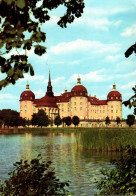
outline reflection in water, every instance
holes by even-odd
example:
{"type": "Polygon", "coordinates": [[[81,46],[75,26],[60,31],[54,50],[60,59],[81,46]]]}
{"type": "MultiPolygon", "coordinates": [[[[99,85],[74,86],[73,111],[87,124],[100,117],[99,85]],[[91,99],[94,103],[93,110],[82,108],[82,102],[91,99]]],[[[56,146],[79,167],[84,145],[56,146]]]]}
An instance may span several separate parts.
{"type": "Polygon", "coordinates": [[[99,170],[106,166],[110,167],[110,160],[112,156],[113,158],[113,153],[108,154],[104,153],[93,152],[78,148],[77,150],[76,139],[74,133],[70,134],[66,134],[62,133],[56,134],[52,133],[44,135],[33,135],[29,133],[21,135],[1,135],[0,138],[0,179],[4,179],[8,177],[7,173],[13,169],[13,163],[22,159],[26,159],[30,160],[36,157],[40,152],[45,160],[51,160],[55,168],[56,174],[60,179],[66,181],[70,181],[70,191],[77,195],[92,195],[95,193],[95,189],[94,178],[99,178],[100,176],[99,170]]]}

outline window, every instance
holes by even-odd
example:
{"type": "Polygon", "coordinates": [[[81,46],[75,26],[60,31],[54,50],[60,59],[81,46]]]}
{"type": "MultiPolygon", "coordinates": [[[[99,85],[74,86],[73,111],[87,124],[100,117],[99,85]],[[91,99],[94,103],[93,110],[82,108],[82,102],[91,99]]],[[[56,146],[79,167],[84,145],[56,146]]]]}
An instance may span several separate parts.
{"type": "Polygon", "coordinates": [[[82,92],[79,94],[82,95],[82,92]]]}
{"type": "Polygon", "coordinates": [[[105,110],[103,110],[103,113],[105,113],[105,110]]]}
{"type": "Polygon", "coordinates": [[[110,98],[113,99],[113,97],[110,98]]]}
{"type": "Polygon", "coordinates": [[[113,105],[111,105],[111,108],[113,108],[113,105]]]}
{"type": "Polygon", "coordinates": [[[76,112],[76,107],[74,109],[76,112]]]}
{"type": "Polygon", "coordinates": [[[63,104],[62,105],[63,107],[63,104]]]}
{"type": "Polygon", "coordinates": [[[63,107],[62,110],[63,111],[64,111],[63,107]]]}
{"type": "Polygon", "coordinates": [[[76,100],[76,97],[73,98],[76,100]]]}
{"type": "Polygon", "coordinates": [[[118,97],[115,98],[118,99],[118,97]]]}
{"type": "Polygon", "coordinates": [[[80,100],[82,100],[82,97],[80,97],[80,100]]]}
{"type": "Polygon", "coordinates": [[[27,113],[27,110],[25,110],[25,113],[27,113]]]}
{"type": "Polygon", "coordinates": [[[116,110],[116,113],[118,113],[118,110],[116,110]]]}
{"type": "Polygon", "coordinates": [[[80,102],[80,105],[82,105],[82,102],[80,102]]]}
{"type": "Polygon", "coordinates": [[[74,102],[74,105],[76,105],[76,102],[74,102]]]}
{"type": "Polygon", "coordinates": [[[113,113],[113,110],[111,110],[111,113],[113,113]]]}
{"type": "Polygon", "coordinates": [[[80,111],[82,111],[82,107],[80,107],[80,111]]]}

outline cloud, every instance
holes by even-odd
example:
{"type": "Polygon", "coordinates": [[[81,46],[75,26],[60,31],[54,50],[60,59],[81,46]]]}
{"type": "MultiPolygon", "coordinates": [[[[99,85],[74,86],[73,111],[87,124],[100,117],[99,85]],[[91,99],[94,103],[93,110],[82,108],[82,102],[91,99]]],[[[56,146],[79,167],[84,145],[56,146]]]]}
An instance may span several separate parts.
{"type": "Polygon", "coordinates": [[[136,34],[136,24],[132,25],[132,26],[125,29],[124,32],[121,33],[121,36],[131,36],[136,34]]]}
{"type": "Polygon", "coordinates": [[[18,98],[20,97],[7,93],[3,94],[0,94],[0,102],[2,105],[4,101],[4,105],[6,103],[12,102],[10,103],[15,102],[16,102],[20,99],[18,98]]]}
{"type": "Polygon", "coordinates": [[[108,44],[104,44],[98,41],[94,41],[78,39],[77,40],[69,42],[64,42],[57,44],[59,45],[53,46],[49,49],[49,52],[54,54],[57,55],[61,55],[69,53],[78,52],[88,52],[100,54],[102,53],[109,52],[111,53],[118,52],[120,49],[121,51],[120,44],[116,43],[108,44]]]}
{"type": "Polygon", "coordinates": [[[37,75],[31,76],[28,74],[24,74],[24,78],[19,80],[21,82],[27,81],[27,79],[29,84],[29,81],[39,81],[40,79],[40,81],[44,80],[44,76],[42,75],[37,75]]]}
{"type": "MultiPolygon", "coordinates": [[[[98,70],[85,74],[80,74],[81,79],[81,83],[84,82],[82,83],[87,82],[87,83],[90,82],[100,82],[110,80],[114,77],[110,76],[107,76],[105,73],[105,69],[100,69],[102,70],[98,70]]],[[[68,82],[69,83],[75,83],[75,81],[77,81],[78,74],[75,74],[71,76],[68,82]]]]}
{"type": "Polygon", "coordinates": [[[120,88],[125,90],[128,89],[132,89],[132,86],[133,88],[136,84],[136,82],[130,82],[124,85],[120,86],[120,88]]]}
{"type": "Polygon", "coordinates": [[[61,77],[59,77],[53,80],[52,79],[52,83],[56,84],[57,83],[61,80],[64,80],[66,78],[63,76],[61,77]]]}
{"type": "Polygon", "coordinates": [[[122,7],[118,8],[117,7],[115,8],[110,9],[112,8],[104,8],[106,7],[102,8],[100,8],[92,7],[94,8],[86,9],[86,13],[89,15],[95,16],[93,15],[101,17],[99,16],[109,16],[118,14],[126,12],[128,12],[128,7],[127,9],[125,8],[120,8],[122,7]]]}
{"type": "Polygon", "coordinates": [[[108,55],[110,56],[106,56],[105,59],[107,61],[111,62],[115,62],[119,60],[123,55],[113,55],[115,56],[108,55]]]}
{"type": "Polygon", "coordinates": [[[136,71],[131,72],[126,74],[118,74],[117,76],[118,78],[122,78],[133,77],[133,76],[136,77],[136,71]]]}
{"type": "Polygon", "coordinates": [[[33,91],[35,95],[36,98],[40,98],[44,96],[45,94],[45,92],[41,89],[37,90],[39,91],[33,91]]]}

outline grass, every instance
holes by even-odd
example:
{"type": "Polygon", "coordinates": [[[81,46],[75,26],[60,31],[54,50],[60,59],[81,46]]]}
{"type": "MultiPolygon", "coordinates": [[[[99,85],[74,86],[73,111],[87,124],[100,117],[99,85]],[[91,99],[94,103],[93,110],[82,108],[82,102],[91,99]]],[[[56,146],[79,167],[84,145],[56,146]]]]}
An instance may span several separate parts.
{"type": "Polygon", "coordinates": [[[89,149],[99,151],[107,151],[105,152],[114,151],[118,151],[131,150],[136,149],[136,129],[127,128],[123,129],[115,128],[111,128],[109,129],[92,129],[81,132],[78,136],[78,146],[89,149]]]}
{"type": "Polygon", "coordinates": [[[122,151],[130,149],[131,150],[136,149],[136,128],[78,128],[64,127],[66,128],[61,127],[57,128],[58,127],[54,128],[28,128],[15,130],[8,130],[8,134],[20,133],[21,134],[26,133],[39,134],[58,133],[62,133],[66,134],[75,133],[77,141],[77,146],[80,147],[97,151],[107,152],[114,151],[122,151]]]}

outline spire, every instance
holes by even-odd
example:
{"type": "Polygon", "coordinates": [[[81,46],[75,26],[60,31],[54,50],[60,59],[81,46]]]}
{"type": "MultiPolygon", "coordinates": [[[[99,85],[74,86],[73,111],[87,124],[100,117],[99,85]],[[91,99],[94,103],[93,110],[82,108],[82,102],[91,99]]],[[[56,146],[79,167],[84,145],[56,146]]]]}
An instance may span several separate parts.
{"type": "Polygon", "coordinates": [[[54,93],[52,91],[51,79],[50,74],[50,69],[49,72],[49,77],[47,89],[46,95],[49,95],[47,96],[53,97],[54,95],[54,93]]]}
{"type": "Polygon", "coordinates": [[[26,90],[30,90],[29,87],[28,81],[27,79],[26,90]]]}
{"type": "Polygon", "coordinates": [[[50,68],[49,70],[49,79],[48,84],[52,85],[51,84],[51,80],[50,73],[50,68]]]}
{"type": "Polygon", "coordinates": [[[65,92],[67,92],[67,88],[65,86],[65,92]]]}
{"type": "Polygon", "coordinates": [[[113,91],[116,91],[116,85],[114,81],[113,87],[113,91]]]}
{"type": "Polygon", "coordinates": [[[78,73],[77,84],[80,85],[81,83],[81,79],[78,73]]]}

